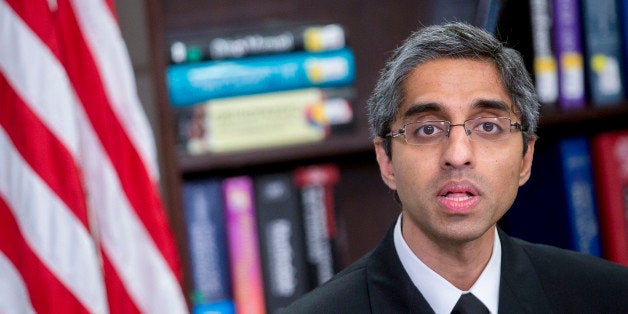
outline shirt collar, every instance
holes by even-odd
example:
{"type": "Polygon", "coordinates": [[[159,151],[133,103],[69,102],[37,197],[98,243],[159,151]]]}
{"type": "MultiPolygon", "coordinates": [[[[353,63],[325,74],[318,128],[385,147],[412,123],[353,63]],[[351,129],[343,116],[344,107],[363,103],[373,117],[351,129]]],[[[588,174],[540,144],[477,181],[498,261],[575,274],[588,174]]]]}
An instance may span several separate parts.
{"type": "Polygon", "coordinates": [[[501,245],[497,231],[495,230],[495,238],[493,250],[490,260],[478,279],[470,289],[469,291],[464,291],[457,288],[427,266],[412,252],[402,235],[401,230],[401,214],[394,227],[394,240],[395,248],[403,266],[413,283],[425,298],[435,312],[436,313],[450,313],[460,297],[463,293],[471,292],[489,309],[490,313],[497,313],[499,297],[499,290],[501,267],[501,245]]]}

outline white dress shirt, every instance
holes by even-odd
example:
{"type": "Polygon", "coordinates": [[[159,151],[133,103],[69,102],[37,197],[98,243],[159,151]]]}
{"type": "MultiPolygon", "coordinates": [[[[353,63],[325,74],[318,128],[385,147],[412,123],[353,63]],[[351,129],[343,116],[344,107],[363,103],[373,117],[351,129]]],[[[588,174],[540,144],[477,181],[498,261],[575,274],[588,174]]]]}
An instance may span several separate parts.
{"type": "Polygon", "coordinates": [[[397,253],[404,268],[414,284],[425,298],[436,314],[448,314],[452,311],[460,296],[464,293],[471,292],[486,306],[491,313],[497,313],[498,309],[501,266],[501,244],[497,233],[495,230],[495,240],[492,255],[487,265],[477,280],[470,289],[469,291],[464,291],[457,288],[422,262],[411,250],[402,235],[401,228],[401,214],[396,223],[394,231],[394,242],[397,253]]]}

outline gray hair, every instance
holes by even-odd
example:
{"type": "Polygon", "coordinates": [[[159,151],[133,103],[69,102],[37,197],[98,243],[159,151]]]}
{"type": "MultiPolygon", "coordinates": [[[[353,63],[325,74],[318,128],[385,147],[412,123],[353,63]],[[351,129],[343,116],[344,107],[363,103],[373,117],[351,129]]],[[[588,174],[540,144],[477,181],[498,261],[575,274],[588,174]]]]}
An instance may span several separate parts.
{"type": "Polygon", "coordinates": [[[384,146],[389,157],[392,153],[390,139],[385,137],[405,98],[403,84],[412,70],[417,66],[428,61],[440,58],[472,59],[492,62],[496,65],[506,89],[520,116],[524,143],[524,154],[527,149],[529,141],[535,138],[540,106],[532,81],[521,56],[516,50],[506,47],[491,34],[479,28],[463,23],[458,22],[439,25],[427,26],[415,32],[394,52],[382,71],[379,79],[371,96],[367,101],[371,135],[384,138],[384,146]]]}

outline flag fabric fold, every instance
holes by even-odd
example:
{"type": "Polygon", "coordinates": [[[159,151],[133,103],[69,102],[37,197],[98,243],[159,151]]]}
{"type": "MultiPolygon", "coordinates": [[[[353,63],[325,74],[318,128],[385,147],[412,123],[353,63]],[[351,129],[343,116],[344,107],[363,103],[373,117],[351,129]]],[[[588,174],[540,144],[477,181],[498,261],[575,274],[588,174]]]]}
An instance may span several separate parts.
{"type": "Polygon", "coordinates": [[[0,279],[0,313],[56,312],[115,313],[187,313],[187,308],[180,284],[181,278],[176,248],[159,194],[159,178],[153,134],[138,98],[131,64],[110,2],[103,0],[0,0],[0,279]]]}

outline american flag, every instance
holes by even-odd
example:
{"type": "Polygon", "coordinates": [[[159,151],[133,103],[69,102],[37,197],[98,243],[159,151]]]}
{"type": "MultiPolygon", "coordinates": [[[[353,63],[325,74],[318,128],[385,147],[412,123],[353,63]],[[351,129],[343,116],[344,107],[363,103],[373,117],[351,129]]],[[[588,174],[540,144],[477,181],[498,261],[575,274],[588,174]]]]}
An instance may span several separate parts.
{"type": "Polygon", "coordinates": [[[159,194],[159,176],[153,135],[138,98],[132,68],[117,22],[112,0],[0,0],[0,313],[135,313],[186,313],[187,309],[180,283],[180,270],[176,249],[159,194]]]}

